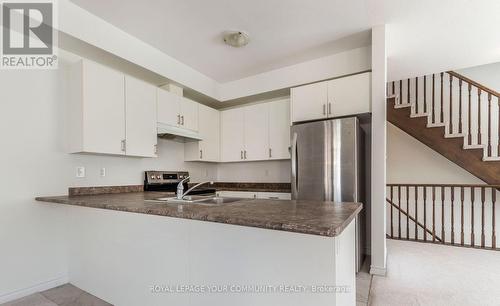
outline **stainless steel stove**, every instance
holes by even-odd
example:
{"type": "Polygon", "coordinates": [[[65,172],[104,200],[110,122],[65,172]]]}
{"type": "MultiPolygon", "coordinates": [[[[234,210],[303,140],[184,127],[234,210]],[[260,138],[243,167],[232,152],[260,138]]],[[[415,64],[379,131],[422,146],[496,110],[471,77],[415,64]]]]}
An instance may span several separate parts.
{"type": "MultiPolygon", "coordinates": [[[[148,191],[176,192],[177,184],[186,178],[189,177],[189,173],[186,171],[160,171],[152,170],[150,171],[145,171],[144,186],[144,190],[148,191]]],[[[211,188],[198,188],[189,193],[192,194],[215,195],[217,189],[211,188]]],[[[189,179],[183,183],[184,187],[184,191],[188,189],[188,185],[189,179]]]]}

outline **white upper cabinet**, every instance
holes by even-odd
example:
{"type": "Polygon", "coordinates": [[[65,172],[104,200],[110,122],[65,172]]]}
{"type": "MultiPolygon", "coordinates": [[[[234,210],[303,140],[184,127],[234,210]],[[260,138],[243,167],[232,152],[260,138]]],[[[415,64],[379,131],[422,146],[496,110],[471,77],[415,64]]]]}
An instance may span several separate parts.
{"type": "Polygon", "coordinates": [[[156,92],[155,87],[138,80],[130,78],[119,72],[93,62],[83,59],[71,66],[70,77],[70,91],[71,95],[68,110],[69,149],[71,153],[90,153],[137,156],[142,157],[155,157],[156,133],[156,92]]]}
{"type": "Polygon", "coordinates": [[[269,150],[268,154],[270,159],[290,159],[290,154],[289,150],[290,142],[290,105],[289,98],[268,103],[269,111],[269,150]]]}
{"type": "Polygon", "coordinates": [[[198,103],[160,88],[158,89],[158,98],[157,105],[158,111],[157,118],[159,123],[194,131],[198,131],[198,103]]]}
{"type": "Polygon", "coordinates": [[[291,98],[292,120],[294,122],[313,120],[327,117],[327,107],[328,99],[327,82],[316,83],[302,86],[291,89],[291,98]]]}
{"type": "Polygon", "coordinates": [[[245,144],[244,142],[245,126],[244,120],[245,112],[244,108],[236,108],[227,110],[221,112],[221,161],[227,162],[242,161],[244,158],[244,152],[245,144]]]}
{"type": "Polygon", "coordinates": [[[218,162],[220,159],[220,114],[218,110],[200,104],[198,107],[198,125],[199,133],[203,140],[201,141],[191,141],[185,143],[185,161],[197,161],[218,162]]]}
{"type": "Polygon", "coordinates": [[[180,113],[181,117],[181,126],[184,128],[194,131],[198,131],[198,103],[189,99],[185,98],[184,97],[181,101],[180,113]]]}
{"type": "Polygon", "coordinates": [[[288,150],[290,138],[289,134],[290,128],[290,106],[288,98],[276,101],[247,106],[226,110],[221,112],[221,161],[225,162],[246,161],[252,161],[276,159],[290,159],[288,150]]]}
{"type": "Polygon", "coordinates": [[[292,122],[297,122],[352,115],[371,112],[371,73],[368,72],[327,81],[302,86],[291,89],[291,102],[292,122]]]}
{"type": "Polygon", "coordinates": [[[157,121],[160,123],[169,125],[176,126],[180,125],[180,109],[181,101],[182,97],[174,94],[170,92],[163,89],[157,88],[157,121]]]}
{"type": "Polygon", "coordinates": [[[125,132],[124,75],[116,71],[86,60],[82,60],[72,66],[71,71],[71,97],[69,103],[68,114],[70,153],[77,153],[82,152],[91,153],[125,155],[125,132]]]}
{"type": "Polygon", "coordinates": [[[371,112],[371,73],[369,72],[332,80],[328,82],[328,92],[329,114],[330,117],[336,117],[367,113],[371,112]]]}
{"type": "Polygon", "coordinates": [[[156,117],[156,87],[137,79],[128,76],[125,78],[126,124],[126,154],[130,156],[156,157],[157,136],[156,117]]]}
{"type": "Polygon", "coordinates": [[[268,159],[269,141],[269,105],[265,103],[258,104],[244,107],[244,120],[245,124],[244,133],[244,142],[245,142],[243,158],[250,161],[257,160],[263,160],[268,159]]]}

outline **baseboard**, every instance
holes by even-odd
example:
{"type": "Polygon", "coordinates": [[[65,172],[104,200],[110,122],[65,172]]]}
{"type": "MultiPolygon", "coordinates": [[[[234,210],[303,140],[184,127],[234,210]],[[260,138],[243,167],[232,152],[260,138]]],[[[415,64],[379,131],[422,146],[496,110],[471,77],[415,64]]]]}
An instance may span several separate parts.
{"type": "Polygon", "coordinates": [[[370,273],[371,275],[386,276],[387,270],[387,265],[388,253],[386,252],[385,256],[386,258],[385,263],[386,267],[382,267],[371,265],[370,266],[370,273]]]}
{"type": "Polygon", "coordinates": [[[0,304],[8,302],[34,293],[46,290],[68,283],[69,279],[68,275],[64,275],[57,278],[50,280],[28,287],[20,289],[4,294],[0,295],[0,304]]]}
{"type": "Polygon", "coordinates": [[[372,265],[370,267],[370,274],[375,275],[382,276],[386,276],[387,271],[386,267],[379,267],[372,265]]]}

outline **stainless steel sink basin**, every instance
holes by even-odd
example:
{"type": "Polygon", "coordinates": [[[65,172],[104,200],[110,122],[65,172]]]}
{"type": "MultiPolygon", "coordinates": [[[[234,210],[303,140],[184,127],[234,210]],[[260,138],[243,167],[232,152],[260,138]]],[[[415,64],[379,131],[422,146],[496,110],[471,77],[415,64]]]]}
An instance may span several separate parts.
{"type": "Polygon", "coordinates": [[[243,198],[226,197],[206,196],[187,196],[180,200],[175,197],[163,198],[158,198],[151,201],[158,202],[163,202],[175,204],[189,204],[212,205],[218,205],[235,202],[243,200],[243,198]]]}

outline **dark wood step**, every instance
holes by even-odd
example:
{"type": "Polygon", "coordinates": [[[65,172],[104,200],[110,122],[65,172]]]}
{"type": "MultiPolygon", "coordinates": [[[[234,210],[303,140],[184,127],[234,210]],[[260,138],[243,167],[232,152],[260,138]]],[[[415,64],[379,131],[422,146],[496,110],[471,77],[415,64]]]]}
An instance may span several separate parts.
{"type": "Polygon", "coordinates": [[[480,179],[489,184],[497,185],[500,184],[500,161],[482,161],[483,149],[463,149],[463,137],[455,138],[445,138],[445,127],[437,127],[427,128],[427,117],[423,117],[411,118],[411,107],[394,109],[395,98],[387,98],[387,120],[394,125],[451,161],[480,179]]]}

